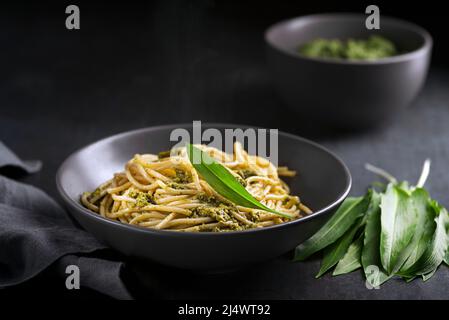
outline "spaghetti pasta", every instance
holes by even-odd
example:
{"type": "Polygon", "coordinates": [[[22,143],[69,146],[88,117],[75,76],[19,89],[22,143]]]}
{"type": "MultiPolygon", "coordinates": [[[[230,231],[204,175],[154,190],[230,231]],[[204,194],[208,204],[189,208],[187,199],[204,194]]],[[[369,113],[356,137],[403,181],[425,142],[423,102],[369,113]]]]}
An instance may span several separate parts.
{"type": "MultiPolygon", "coordinates": [[[[153,229],[194,232],[220,232],[261,228],[285,222],[289,219],[263,210],[237,206],[217,193],[196,171],[189,161],[185,148],[179,148],[166,152],[162,152],[158,156],[149,154],[135,155],[125,166],[125,171],[114,175],[112,179],[102,184],[94,192],[85,192],[81,197],[81,203],[87,208],[105,217],[125,223],[153,229]]],[[[295,219],[313,212],[300,201],[299,197],[290,195],[289,187],[279,176],[293,177],[297,173],[285,167],[276,167],[267,159],[247,153],[239,142],[235,142],[233,156],[215,148],[203,145],[197,146],[227,168],[246,188],[256,199],[269,208],[283,213],[295,219]]]]}

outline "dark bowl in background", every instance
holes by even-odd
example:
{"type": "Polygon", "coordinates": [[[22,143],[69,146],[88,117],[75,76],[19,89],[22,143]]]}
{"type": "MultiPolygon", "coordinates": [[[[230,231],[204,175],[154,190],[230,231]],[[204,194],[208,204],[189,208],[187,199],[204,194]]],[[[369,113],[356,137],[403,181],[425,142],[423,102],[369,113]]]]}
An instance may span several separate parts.
{"type": "MultiPolygon", "coordinates": [[[[280,133],[278,141],[279,159],[280,165],[286,165],[298,171],[298,176],[287,180],[294,194],[299,194],[304,202],[313,209],[314,213],[301,219],[270,227],[239,232],[215,233],[195,233],[157,230],[128,225],[108,219],[88,210],[80,204],[80,195],[85,191],[93,190],[101,183],[111,178],[113,173],[122,171],[126,162],[137,153],[156,153],[162,150],[167,150],[175,143],[170,141],[170,133],[177,128],[184,128],[191,132],[191,124],[154,127],[119,134],[96,142],[76,152],[66,159],[57,172],[56,182],[60,194],[71,214],[81,226],[109,246],[128,256],[140,258],[175,267],[199,271],[215,272],[229,270],[276,257],[289,251],[315,233],[326,221],[348,194],[351,186],[351,177],[347,168],[340,159],[324,148],[313,142],[290,134],[280,133]]],[[[243,126],[217,124],[203,125],[203,129],[216,128],[222,132],[226,128],[247,128],[243,126]]]]}
{"type": "Polygon", "coordinates": [[[417,95],[425,81],[431,56],[432,39],[428,32],[418,26],[408,22],[392,18],[380,16],[380,30],[367,30],[365,26],[366,15],[352,14],[318,14],[287,20],[273,25],[266,31],[265,35],[268,64],[277,90],[286,103],[298,116],[298,121],[314,121],[319,125],[342,129],[360,129],[374,127],[386,122],[399,114],[417,95]],[[373,61],[362,61],[334,59],[309,58],[296,52],[301,45],[317,38],[336,39],[364,39],[374,34],[383,36],[394,42],[401,54],[373,61]]]}

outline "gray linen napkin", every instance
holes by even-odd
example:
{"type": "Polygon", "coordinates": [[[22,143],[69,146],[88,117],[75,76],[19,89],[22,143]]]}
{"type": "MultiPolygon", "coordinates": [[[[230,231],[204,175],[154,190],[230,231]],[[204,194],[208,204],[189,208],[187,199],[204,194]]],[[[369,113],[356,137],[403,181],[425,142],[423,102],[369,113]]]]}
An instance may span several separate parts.
{"type": "MultiPolygon", "coordinates": [[[[43,191],[35,187],[15,181],[0,175],[0,288],[16,285],[34,277],[42,271],[52,265],[63,274],[68,265],[77,265],[80,271],[80,281],[81,287],[87,287],[117,299],[131,299],[132,297],[122,280],[123,262],[105,259],[99,254],[96,258],[96,254],[108,249],[88,233],[76,227],[69,219],[64,209],[43,191]]],[[[42,164],[38,161],[22,161],[0,141],[0,169],[5,166],[18,168],[29,173],[38,171],[42,164]]],[[[62,285],[65,281],[62,277],[61,281],[62,285]]]]}

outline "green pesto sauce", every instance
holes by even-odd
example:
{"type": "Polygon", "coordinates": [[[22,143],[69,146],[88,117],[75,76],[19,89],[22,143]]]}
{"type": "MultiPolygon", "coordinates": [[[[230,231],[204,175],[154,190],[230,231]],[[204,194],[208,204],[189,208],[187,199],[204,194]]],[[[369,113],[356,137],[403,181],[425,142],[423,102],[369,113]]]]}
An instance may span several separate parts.
{"type": "Polygon", "coordinates": [[[199,193],[196,197],[199,201],[205,204],[207,204],[211,206],[218,206],[221,204],[230,205],[227,203],[225,203],[219,200],[213,196],[210,196],[204,193],[199,193]]]}
{"type": "Polygon", "coordinates": [[[174,183],[183,184],[190,183],[192,182],[192,178],[190,174],[185,171],[177,169],[175,169],[176,175],[173,179],[174,183]]]}
{"type": "Polygon", "coordinates": [[[305,56],[315,58],[328,58],[354,60],[375,60],[393,56],[399,54],[393,42],[381,36],[372,36],[367,39],[350,39],[346,40],[332,39],[323,39],[319,38],[311,41],[299,47],[299,53],[305,56]]]}
{"type": "Polygon", "coordinates": [[[239,175],[236,175],[234,176],[239,183],[244,187],[248,186],[247,185],[246,181],[239,175]]]}
{"type": "Polygon", "coordinates": [[[147,206],[151,204],[155,204],[153,197],[150,194],[143,192],[133,190],[128,194],[130,198],[136,199],[136,201],[135,206],[139,207],[143,207],[147,206]]]}
{"type": "Polygon", "coordinates": [[[100,195],[102,191],[100,188],[98,188],[94,190],[90,195],[91,199],[96,197],[100,196],[100,195]]]}
{"type": "Polygon", "coordinates": [[[182,190],[182,189],[186,189],[186,186],[183,184],[172,182],[173,183],[168,183],[167,186],[173,189],[182,190]]]}
{"type": "Polygon", "coordinates": [[[255,172],[252,171],[248,169],[241,169],[243,170],[238,170],[237,172],[243,179],[247,179],[248,178],[256,175],[255,172]]]}
{"type": "MultiPolygon", "coordinates": [[[[216,227],[213,231],[219,232],[223,232],[233,230],[244,230],[252,227],[251,226],[244,224],[238,220],[233,216],[233,213],[238,213],[237,207],[231,203],[226,203],[219,200],[212,196],[209,196],[205,194],[199,194],[196,198],[205,205],[192,209],[192,217],[210,217],[217,221],[221,223],[221,226],[216,227]]],[[[248,216],[250,221],[254,222],[254,223],[259,221],[259,213],[253,213],[248,216]]]]}

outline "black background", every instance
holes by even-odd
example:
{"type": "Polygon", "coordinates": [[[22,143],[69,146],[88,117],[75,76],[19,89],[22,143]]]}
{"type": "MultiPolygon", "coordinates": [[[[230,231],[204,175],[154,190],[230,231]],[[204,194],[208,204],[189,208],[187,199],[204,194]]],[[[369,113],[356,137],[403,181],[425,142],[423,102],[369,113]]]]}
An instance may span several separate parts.
{"type": "MultiPolygon", "coordinates": [[[[41,173],[20,179],[42,188],[53,196],[57,197],[54,181],[55,171],[64,158],[81,146],[114,133],[146,126],[193,121],[236,123],[273,127],[321,140],[321,131],[308,129],[298,125],[299,118],[288,113],[274,91],[265,65],[263,32],[271,24],[286,18],[312,13],[333,12],[363,12],[368,4],[375,4],[380,7],[381,15],[392,15],[414,22],[426,28],[435,39],[432,69],[444,70],[448,67],[447,14],[442,2],[382,1],[373,2],[311,1],[227,1],[221,0],[124,2],[119,3],[86,1],[28,3],[24,2],[4,3],[0,4],[0,139],[23,158],[39,158],[45,163],[41,173]],[[65,25],[65,7],[70,4],[78,4],[81,12],[81,30],[66,30],[65,25]]],[[[302,292],[260,284],[260,277],[264,277],[268,283],[280,280],[273,277],[270,270],[284,268],[282,264],[286,257],[261,267],[258,277],[249,278],[248,283],[220,293],[214,292],[215,297],[272,298],[299,298],[302,292]],[[252,285],[259,288],[259,295],[248,293],[244,289],[252,285]]],[[[49,270],[36,280],[5,292],[19,294],[35,292],[45,287],[51,295],[57,294],[81,296],[98,296],[93,293],[67,293],[49,270]]],[[[188,297],[189,289],[178,289],[182,292],[178,295],[161,291],[161,297],[188,297]]],[[[197,287],[193,296],[207,298],[207,285],[197,287]]],[[[303,282],[313,279],[313,268],[304,273],[303,282]]],[[[245,280],[231,277],[219,280],[224,282],[245,280]]],[[[339,139],[341,133],[331,133],[330,139],[339,139]]],[[[324,292],[322,297],[334,297],[328,292],[324,292]]]]}

